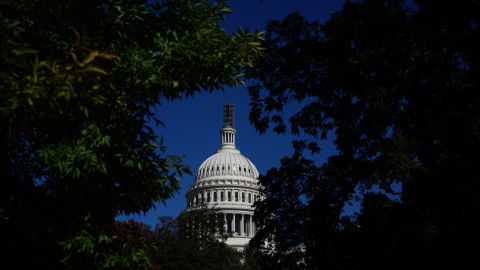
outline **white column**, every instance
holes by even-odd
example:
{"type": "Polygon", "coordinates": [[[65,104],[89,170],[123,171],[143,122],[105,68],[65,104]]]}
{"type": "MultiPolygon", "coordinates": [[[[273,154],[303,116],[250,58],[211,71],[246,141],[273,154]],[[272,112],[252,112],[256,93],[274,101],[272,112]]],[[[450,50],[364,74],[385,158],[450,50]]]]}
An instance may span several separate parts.
{"type": "Polygon", "coordinates": [[[240,236],[243,236],[244,234],[244,214],[241,214],[240,230],[240,236]]]}
{"type": "Polygon", "coordinates": [[[253,237],[253,228],[252,215],[249,215],[249,236],[252,237],[253,237]]]}
{"type": "Polygon", "coordinates": [[[255,222],[252,222],[252,237],[255,236],[256,232],[256,226],[255,222]]]}
{"type": "Polygon", "coordinates": [[[224,224],[223,225],[225,233],[227,232],[227,220],[226,215],[228,214],[224,213],[223,212],[223,216],[224,224]]]}

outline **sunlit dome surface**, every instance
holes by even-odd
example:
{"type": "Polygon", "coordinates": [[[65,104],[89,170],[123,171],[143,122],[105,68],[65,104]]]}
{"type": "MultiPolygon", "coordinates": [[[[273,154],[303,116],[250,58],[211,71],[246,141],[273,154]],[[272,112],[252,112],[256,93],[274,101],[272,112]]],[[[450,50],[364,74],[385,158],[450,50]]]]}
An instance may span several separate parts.
{"type": "Polygon", "coordinates": [[[251,161],[237,151],[231,150],[219,150],[219,152],[211,156],[204,161],[199,168],[196,175],[196,181],[208,180],[208,179],[217,177],[234,176],[238,176],[252,178],[255,180],[258,178],[259,174],[257,169],[251,161]]]}

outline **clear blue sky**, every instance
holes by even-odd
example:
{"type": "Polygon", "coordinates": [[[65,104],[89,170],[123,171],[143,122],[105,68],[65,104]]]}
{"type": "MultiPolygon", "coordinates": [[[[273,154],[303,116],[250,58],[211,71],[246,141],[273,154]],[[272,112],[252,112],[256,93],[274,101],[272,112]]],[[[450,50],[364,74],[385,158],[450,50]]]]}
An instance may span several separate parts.
{"type": "MultiPolygon", "coordinates": [[[[278,166],[281,158],[292,153],[291,144],[292,137],[288,135],[279,135],[269,131],[265,134],[259,135],[248,121],[249,105],[249,98],[247,90],[242,87],[233,89],[226,89],[225,92],[203,93],[192,98],[171,102],[162,102],[158,112],[159,117],[163,122],[165,127],[157,129],[158,135],[163,136],[165,145],[167,145],[169,154],[181,155],[185,156],[184,162],[189,166],[194,174],[201,163],[216,151],[220,141],[219,131],[223,123],[223,103],[234,103],[236,110],[237,148],[255,164],[262,175],[271,167],[278,166]]],[[[265,0],[261,3],[257,0],[232,0],[228,2],[233,12],[228,16],[223,24],[227,31],[232,32],[238,27],[263,30],[268,21],[274,19],[281,19],[291,12],[297,11],[304,16],[310,19],[325,21],[331,13],[340,9],[344,0],[265,0]]],[[[166,200],[165,204],[159,203],[152,209],[144,214],[118,217],[119,221],[132,218],[152,226],[158,223],[158,216],[176,216],[186,207],[185,192],[194,180],[194,176],[185,175],[181,182],[181,189],[172,199],[166,200]]],[[[317,162],[322,162],[335,151],[335,147],[328,143],[323,146],[323,151],[317,158],[317,162]]],[[[286,109],[293,111],[298,107],[293,105],[286,109]]]]}

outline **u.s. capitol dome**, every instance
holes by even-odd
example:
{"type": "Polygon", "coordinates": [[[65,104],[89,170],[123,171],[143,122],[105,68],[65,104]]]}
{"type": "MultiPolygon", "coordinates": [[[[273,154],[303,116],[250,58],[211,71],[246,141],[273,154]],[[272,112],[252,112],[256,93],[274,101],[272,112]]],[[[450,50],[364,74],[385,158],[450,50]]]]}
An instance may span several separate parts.
{"type": "Polygon", "coordinates": [[[229,236],[226,241],[226,244],[240,250],[244,248],[255,234],[256,228],[253,218],[254,208],[253,204],[261,198],[259,190],[258,178],[259,174],[255,165],[236,148],[236,132],[234,122],[234,110],[233,105],[228,104],[224,106],[224,125],[220,132],[221,144],[216,153],[206,159],[200,166],[195,176],[195,181],[186,193],[187,205],[185,212],[190,212],[207,208],[211,209],[215,209],[216,213],[223,214],[225,228],[229,236]]]}

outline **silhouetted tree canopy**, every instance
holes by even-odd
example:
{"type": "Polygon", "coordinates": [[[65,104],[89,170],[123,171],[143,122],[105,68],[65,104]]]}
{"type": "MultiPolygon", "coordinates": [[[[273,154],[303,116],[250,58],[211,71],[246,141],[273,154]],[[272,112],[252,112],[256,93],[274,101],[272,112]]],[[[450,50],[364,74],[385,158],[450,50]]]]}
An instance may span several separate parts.
{"type": "Polygon", "coordinates": [[[261,52],[259,34],[240,30],[233,34],[227,34],[219,24],[230,10],[223,1],[193,0],[126,1],[110,0],[101,1],[33,0],[1,0],[0,5],[0,235],[1,242],[0,263],[2,269],[138,269],[148,265],[148,257],[133,246],[117,245],[113,235],[114,218],[120,213],[129,214],[148,210],[157,202],[170,198],[179,189],[178,176],[189,171],[180,157],[169,155],[154,130],[161,122],[154,109],[162,101],[191,96],[200,91],[210,91],[241,83],[243,69],[254,62],[261,52]]]}
{"type": "MultiPolygon", "coordinates": [[[[255,262],[250,257],[246,257],[241,253],[228,246],[214,233],[204,233],[210,231],[217,231],[218,228],[213,221],[215,216],[214,212],[205,210],[196,214],[196,227],[192,227],[191,216],[183,214],[180,218],[174,219],[170,217],[160,217],[160,223],[152,230],[141,223],[132,221],[116,223],[114,232],[118,238],[120,243],[144,249],[148,257],[151,264],[151,269],[166,269],[170,270],[197,269],[203,269],[207,270],[216,269],[221,270],[225,269],[240,270],[257,269],[255,262]],[[200,224],[203,231],[199,230],[200,224]]],[[[223,215],[218,215],[218,221],[223,221],[223,215]]]]}
{"type": "Polygon", "coordinates": [[[248,73],[253,83],[249,89],[251,96],[250,120],[261,133],[271,126],[278,133],[290,132],[302,138],[293,142],[295,154],[282,160],[280,167],[271,169],[261,179],[267,199],[258,205],[255,215],[262,229],[253,242],[267,267],[278,269],[411,269],[457,269],[476,261],[474,247],[479,240],[480,200],[480,164],[477,157],[480,149],[480,2],[472,0],[456,1],[350,0],[325,23],[308,21],[296,12],[279,21],[268,23],[265,44],[267,55],[248,73]],[[307,159],[306,151],[319,152],[321,140],[332,140],[339,150],[323,166],[307,159]],[[358,215],[346,215],[345,208],[355,200],[361,204],[358,215]],[[283,108],[294,103],[301,103],[301,109],[289,115],[283,108]]]}

